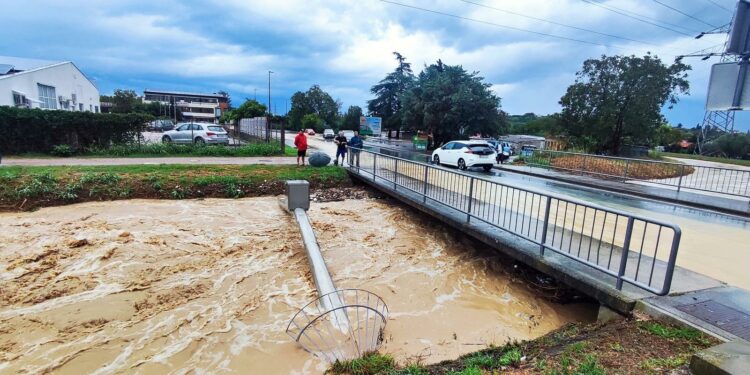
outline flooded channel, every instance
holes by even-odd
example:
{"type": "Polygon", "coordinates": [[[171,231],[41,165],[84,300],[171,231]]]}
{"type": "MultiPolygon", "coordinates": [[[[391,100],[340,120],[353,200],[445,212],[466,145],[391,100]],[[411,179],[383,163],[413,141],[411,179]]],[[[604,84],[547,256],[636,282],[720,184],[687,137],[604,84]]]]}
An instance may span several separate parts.
{"type": "MultiPolygon", "coordinates": [[[[297,347],[283,331],[295,311],[316,296],[296,225],[279,207],[275,197],[236,200],[164,201],[141,200],[92,203],[44,209],[33,213],[0,214],[0,373],[140,373],[144,374],[221,372],[312,374],[322,373],[327,366],[297,347]]],[[[591,306],[553,304],[540,298],[502,272],[507,265],[411,212],[375,199],[313,204],[310,214],[333,278],[339,288],[363,288],[382,296],[391,311],[383,349],[402,361],[419,358],[428,364],[494,344],[537,337],[568,322],[591,319],[591,306]]]]}

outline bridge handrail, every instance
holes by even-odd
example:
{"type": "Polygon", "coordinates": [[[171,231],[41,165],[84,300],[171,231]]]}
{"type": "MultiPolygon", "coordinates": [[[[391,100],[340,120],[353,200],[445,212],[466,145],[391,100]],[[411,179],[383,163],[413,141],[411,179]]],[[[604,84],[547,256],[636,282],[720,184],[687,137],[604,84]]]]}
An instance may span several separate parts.
{"type": "MultiPolygon", "coordinates": [[[[467,223],[473,218],[528,240],[540,246],[540,252],[543,257],[545,250],[550,250],[613,276],[617,279],[617,289],[621,290],[623,281],[658,295],[665,295],[669,293],[682,231],[679,226],[664,221],[635,214],[532,188],[519,187],[482,177],[366,150],[358,150],[357,154],[361,154],[372,158],[372,162],[360,167],[353,165],[355,153],[350,152],[348,170],[363,177],[367,174],[374,180],[378,179],[391,183],[393,191],[400,187],[420,195],[426,204],[427,199],[447,206],[467,215],[467,223]],[[514,197],[518,193],[518,203],[511,202],[511,215],[516,215],[516,229],[504,228],[505,219],[501,225],[488,218],[486,211],[478,212],[483,207],[472,209],[472,203],[476,201],[477,206],[484,204],[483,197],[478,197],[479,193],[474,194],[474,186],[505,189],[514,197]],[[438,190],[448,190],[432,183],[429,177],[434,172],[442,175],[443,179],[460,177],[467,186],[461,186],[461,191],[449,190],[449,194],[460,195],[460,205],[430,196],[428,186],[438,190]],[[672,236],[668,246],[669,252],[664,278],[661,288],[652,287],[652,280],[662,237],[670,239],[661,233],[663,229],[671,230],[672,236]],[[598,248],[596,264],[587,258],[580,257],[582,239],[588,237],[590,258],[592,245],[597,240],[600,248],[610,233],[612,237],[611,243],[605,243],[611,247],[608,266],[604,267],[599,264],[598,248]],[[639,280],[640,271],[649,225],[656,226],[658,233],[656,240],[648,284],[639,280]],[[621,218],[628,225],[621,246],[617,245],[620,255],[620,267],[616,271],[610,268],[618,232],[618,223],[621,218]],[[530,213],[523,212],[520,233],[517,228],[519,212],[513,213],[512,205],[516,204],[520,207],[520,196],[524,194],[523,210],[527,210],[528,194],[532,195],[530,213]],[[565,205],[560,247],[555,247],[555,236],[550,244],[546,235],[558,235],[559,227],[557,227],[561,203],[565,205]],[[571,241],[575,234],[579,237],[578,257],[573,253],[569,243],[567,252],[562,248],[566,233],[571,241]],[[634,251],[631,245],[636,224],[642,225],[639,250],[634,251]],[[627,276],[628,257],[633,254],[638,258],[634,277],[627,276]],[[583,223],[580,231],[575,230],[577,211],[583,208],[583,223]],[[574,207],[572,227],[567,228],[568,205],[574,207]],[[615,218],[613,231],[605,233],[608,216],[615,218]],[[589,229],[587,225],[586,213],[593,209],[594,217],[589,229]],[[554,223],[550,219],[552,201],[556,202],[554,223]],[[604,214],[604,222],[596,226],[597,214],[604,214]],[[540,240],[538,234],[541,213],[544,218],[540,240]],[[537,217],[533,218],[534,202],[537,202],[537,217]],[[530,234],[532,221],[536,222],[534,226],[534,236],[530,234]],[[601,231],[598,238],[594,238],[594,230],[601,231]],[[409,176],[402,171],[405,169],[415,176],[409,176]],[[394,174],[392,180],[387,177],[390,173],[394,174]],[[421,173],[413,173],[418,167],[421,173]],[[463,193],[468,189],[468,197],[463,193]],[[420,189],[412,188],[418,185],[420,189]]],[[[506,210],[506,215],[508,207],[490,205],[491,209],[506,210]]],[[[653,234],[647,239],[652,242],[653,234]]]]}
{"type": "Polygon", "coordinates": [[[676,187],[678,192],[683,188],[745,197],[750,197],[750,171],[736,168],[727,168],[711,166],[691,165],[677,162],[619,157],[562,151],[544,150],[534,150],[530,160],[525,160],[527,165],[576,172],[592,175],[604,176],[626,180],[638,180],[656,184],[676,187]],[[629,167],[636,164],[649,165],[660,165],[673,167],[678,173],[674,176],[662,178],[641,178],[628,173],[633,170],[629,167]],[[622,173],[618,174],[593,171],[586,168],[589,160],[612,160],[624,163],[622,173]],[[572,168],[552,165],[551,161],[552,157],[561,155],[572,156],[582,159],[581,165],[574,165],[572,168]],[[545,164],[537,162],[545,159],[545,155],[549,155],[549,162],[545,164]]]}

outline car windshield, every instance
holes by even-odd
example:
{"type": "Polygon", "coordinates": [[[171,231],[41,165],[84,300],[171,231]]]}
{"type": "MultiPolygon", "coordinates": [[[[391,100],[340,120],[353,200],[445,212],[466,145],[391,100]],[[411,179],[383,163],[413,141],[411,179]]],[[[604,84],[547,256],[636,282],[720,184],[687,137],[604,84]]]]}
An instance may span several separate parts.
{"type": "Polygon", "coordinates": [[[218,126],[208,126],[208,130],[218,132],[222,132],[225,130],[222,127],[218,126]]]}

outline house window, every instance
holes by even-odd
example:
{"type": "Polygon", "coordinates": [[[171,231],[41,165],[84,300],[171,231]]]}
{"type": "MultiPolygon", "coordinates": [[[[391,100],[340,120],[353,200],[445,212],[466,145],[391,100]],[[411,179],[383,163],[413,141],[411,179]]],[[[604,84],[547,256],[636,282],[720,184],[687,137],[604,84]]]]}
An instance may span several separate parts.
{"type": "Polygon", "coordinates": [[[14,105],[17,107],[28,107],[27,101],[25,95],[14,91],[13,93],[13,97],[14,105]]]}
{"type": "Polygon", "coordinates": [[[55,89],[55,87],[39,84],[38,85],[39,96],[40,104],[40,108],[47,109],[57,109],[57,99],[55,89]]]}
{"type": "Polygon", "coordinates": [[[90,104],[89,107],[89,111],[92,112],[93,112],[93,105],[90,104]]]}
{"type": "Polygon", "coordinates": [[[83,112],[84,110],[84,105],[83,103],[79,103],[79,111],[83,112]]]}
{"type": "Polygon", "coordinates": [[[95,113],[99,113],[100,111],[99,106],[94,106],[95,110],[95,113]]]}

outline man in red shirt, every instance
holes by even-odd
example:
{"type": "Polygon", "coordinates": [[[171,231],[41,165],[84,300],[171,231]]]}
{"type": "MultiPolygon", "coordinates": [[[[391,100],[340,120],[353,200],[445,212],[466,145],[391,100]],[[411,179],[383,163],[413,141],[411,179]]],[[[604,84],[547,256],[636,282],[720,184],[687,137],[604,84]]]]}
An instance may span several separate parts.
{"type": "Polygon", "coordinates": [[[307,147],[307,140],[305,135],[304,130],[300,130],[296,136],[294,140],[294,144],[297,149],[297,164],[299,167],[301,159],[301,165],[304,166],[305,164],[305,159],[307,147]]]}

